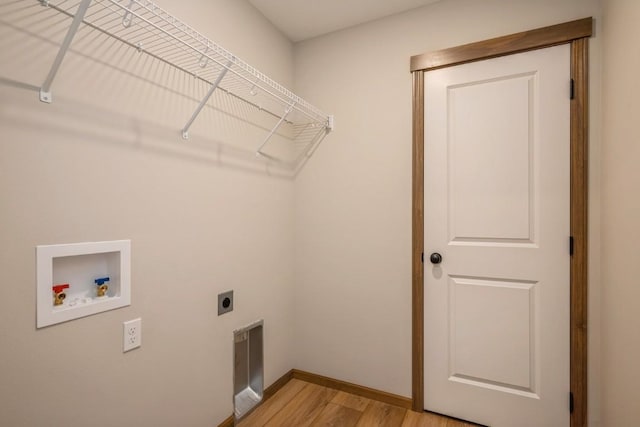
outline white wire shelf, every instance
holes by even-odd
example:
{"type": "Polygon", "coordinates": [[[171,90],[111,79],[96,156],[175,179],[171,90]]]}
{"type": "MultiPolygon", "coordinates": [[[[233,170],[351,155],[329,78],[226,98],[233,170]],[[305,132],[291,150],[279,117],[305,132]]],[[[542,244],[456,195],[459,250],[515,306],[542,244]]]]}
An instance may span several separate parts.
{"type": "Polygon", "coordinates": [[[269,160],[295,169],[306,157],[311,155],[325,136],[333,129],[333,117],[323,112],[289,90],[175,17],[149,0],[37,0],[40,4],[71,18],[69,29],[40,92],[41,102],[52,102],[52,85],[67,51],[80,41],[74,39],[76,33],[88,30],[104,34],[156,60],[171,66],[205,84],[207,91],[195,108],[190,118],[185,117],[185,124],[181,130],[183,138],[188,139],[190,128],[210,101],[213,95],[229,97],[232,101],[245,103],[249,110],[244,119],[252,122],[263,131],[256,145],[255,154],[269,160]],[[288,143],[292,151],[285,155],[286,147],[288,143]],[[270,150],[271,145],[279,146],[270,150]]]}

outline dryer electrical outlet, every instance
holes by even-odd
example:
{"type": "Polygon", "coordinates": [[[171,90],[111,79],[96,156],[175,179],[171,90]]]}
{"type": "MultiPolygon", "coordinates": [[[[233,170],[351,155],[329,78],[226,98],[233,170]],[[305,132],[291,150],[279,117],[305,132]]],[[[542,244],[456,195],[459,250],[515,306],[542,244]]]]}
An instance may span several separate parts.
{"type": "Polygon", "coordinates": [[[228,291],[218,295],[218,315],[220,315],[233,311],[233,290],[228,291]]]}

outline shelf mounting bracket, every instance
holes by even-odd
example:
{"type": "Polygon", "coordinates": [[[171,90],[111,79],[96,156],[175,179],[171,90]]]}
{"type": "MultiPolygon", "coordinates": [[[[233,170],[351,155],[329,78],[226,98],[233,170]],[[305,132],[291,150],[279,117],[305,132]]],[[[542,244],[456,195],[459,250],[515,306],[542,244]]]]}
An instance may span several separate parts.
{"type": "Polygon", "coordinates": [[[265,155],[261,150],[267,143],[286,119],[288,115],[293,109],[295,105],[295,102],[293,102],[287,106],[284,113],[280,119],[269,133],[261,144],[256,151],[256,156],[265,155]]]}
{"type": "MultiPolygon", "coordinates": [[[[321,141],[325,138],[327,134],[331,131],[330,128],[325,128],[324,130],[320,132],[314,137],[309,145],[309,149],[306,153],[307,158],[309,158],[313,155],[320,144],[321,141]]],[[[334,116],[329,116],[332,117],[334,116]]]]}
{"type": "Polygon", "coordinates": [[[40,101],[47,103],[51,103],[52,101],[51,86],[74,37],[78,29],[80,24],[83,20],[91,0],[82,0],[73,19],[72,23],[64,39],[47,77],[41,87],[39,94],[40,101]]]}
{"type": "MultiPolygon", "coordinates": [[[[232,65],[234,61],[230,59],[223,68],[213,84],[194,112],[189,120],[182,130],[182,135],[183,139],[189,139],[188,131],[191,126],[212,95],[219,85],[229,69],[232,65]]],[[[200,61],[202,61],[202,57],[200,61]]]]}
{"type": "Polygon", "coordinates": [[[333,115],[329,115],[327,121],[326,128],[328,134],[334,130],[334,117],[333,115]]]}

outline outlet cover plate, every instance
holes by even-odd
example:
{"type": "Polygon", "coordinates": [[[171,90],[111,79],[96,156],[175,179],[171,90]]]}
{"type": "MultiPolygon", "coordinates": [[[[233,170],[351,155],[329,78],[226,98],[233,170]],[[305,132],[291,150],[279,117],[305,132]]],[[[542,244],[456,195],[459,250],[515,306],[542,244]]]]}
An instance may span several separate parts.
{"type": "Polygon", "coordinates": [[[123,352],[126,352],[132,350],[141,346],[141,318],[137,318],[123,323],[123,352]]]}

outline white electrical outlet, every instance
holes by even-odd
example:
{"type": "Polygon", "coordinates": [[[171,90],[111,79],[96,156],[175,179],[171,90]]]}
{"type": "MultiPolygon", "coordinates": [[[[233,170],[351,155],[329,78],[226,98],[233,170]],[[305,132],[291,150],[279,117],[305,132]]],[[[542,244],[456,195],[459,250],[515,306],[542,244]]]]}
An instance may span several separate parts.
{"type": "Polygon", "coordinates": [[[141,346],[141,318],[137,318],[123,323],[123,352],[126,352],[141,346]]]}

